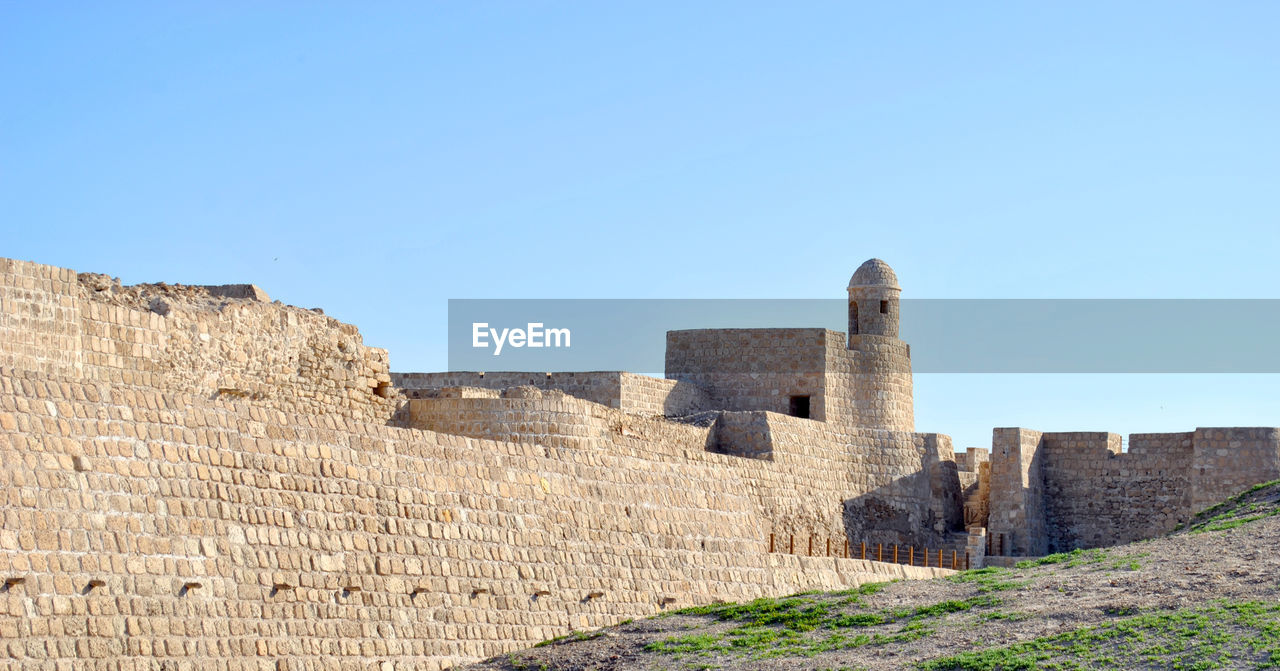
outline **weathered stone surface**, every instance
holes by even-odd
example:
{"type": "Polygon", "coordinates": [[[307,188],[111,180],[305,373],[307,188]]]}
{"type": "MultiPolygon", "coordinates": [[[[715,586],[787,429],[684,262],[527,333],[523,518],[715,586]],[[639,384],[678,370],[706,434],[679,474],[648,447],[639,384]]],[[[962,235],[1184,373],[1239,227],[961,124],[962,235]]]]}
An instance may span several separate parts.
{"type": "Polygon", "coordinates": [[[1025,429],[996,429],[991,457],[990,511],[990,540],[997,555],[1032,555],[1119,544],[1149,538],[1171,531],[1198,512],[1260,482],[1280,478],[1280,428],[1202,428],[1186,433],[1130,434],[1128,451],[1122,452],[1120,435],[1100,432],[1038,432],[1025,429]]]}
{"type": "Polygon", "coordinates": [[[957,460],[947,435],[914,432],[909,347],[897,338],[897,279],[885,263],[872,263],[848,288],[858,330],[848,335],[821,329],[754,329],[671,332],[666,380],[624,373],[389,373],[386,351],[364,346],[358,330],[314,311],[275,304],[256,286],[122,285],[108,277],[0,258],[0,580],[0,656],[12,669],[432,669],[489,656],[561,634],[683,606],[942,574],[944,570],[842,558],[852,547],[901,544],[973,556],[1030,554],[1131,540],[1161,532],[1204,505],[1280,473],[1280,429],[1201,429],[1187,434],[1135,434],[1123,455],[1114,434],[996,429],[991,453],[970,449],[957,460]],[[806,406],[811,418],[787,416],[806,406]]]}
{"type": "Polygon", "coordinates": [[[878,488],[928,535],[927,517],[940,510],[926,464],[950,457],[944,437],[834,424],[753,411],[748,436],[769,445],[768,457],[746,458],[707,449],[715,424],[698,427],[661,417],[712,408],[706,391],[685,382],[614,373],[547,388],[443,389],[415,401],[377,391],[392,381],[385,352],[363,346],[357,330],[311,311],[267,303],[263,296],[175,285],[124,286],[37,264],[6,262],[0,285],[0,574],[21,579],[6,591],[0,622],[12,668],[203,669],[437,668],[502,652],[567,632],[688,605],[939,574],[940,570],[798,554],[847,554],[847,500],[878,488]],[[791,538],[797,554],[769,553],[769,536],[791,538]],[[858,455],[852,445],[876,447],[858,455]]]}

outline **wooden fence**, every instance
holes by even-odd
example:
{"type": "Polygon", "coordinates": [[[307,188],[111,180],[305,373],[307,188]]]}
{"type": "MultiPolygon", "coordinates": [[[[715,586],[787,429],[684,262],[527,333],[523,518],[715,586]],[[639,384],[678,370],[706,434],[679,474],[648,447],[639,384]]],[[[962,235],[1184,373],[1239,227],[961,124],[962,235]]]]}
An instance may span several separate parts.
{"type": "Polygon", "coordinates": [[[769,552],[824,557],[851,558],[916,566],[946,568],[957,570],[969,570],[969,557],[967,551],[962,555],[956,550],[931,549],[924,546],[881,544],[870,545],[864,541],[858,544],[842,539],[832,542],[832,538],[818,539],[812,534],[798,538],[793,533],[780,538],[771,532],[769,539],[769,552]],[[797,541],[799,541],[799,552],[797,552],[797,541]]]}

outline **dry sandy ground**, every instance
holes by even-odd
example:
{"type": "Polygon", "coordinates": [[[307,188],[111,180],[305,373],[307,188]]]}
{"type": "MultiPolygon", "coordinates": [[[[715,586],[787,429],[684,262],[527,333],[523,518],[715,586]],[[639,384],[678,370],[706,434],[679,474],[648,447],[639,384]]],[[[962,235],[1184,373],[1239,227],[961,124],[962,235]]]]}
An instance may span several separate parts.
{"type": "MultiPolygon", "coordinates": [[[[825,651],[779,654],[778,642],[732,646],[726,632],[751,624],[741,616],[727,621],[715,614],[662,616],[603,630],[588,640],[558,642],[488,660],[470,668],[509,671],[521,669],[553,671],[683,669],[914,669],[930,661],[1102,625],[1110,629],[1136,617],[1191,612],[1228,602],[1280,605],[1280,508],[1280,485],[1254,492],[1201,520],[1228,512],[1211,526],[1231,526],[1231,520],[1249,519],[1233,528],[1174,534],[1160,539],[1080,554],[1058,563],[969,576],[968,581],[942,579],[893,583],[874,593],[861,595],[805,595],[792,610],[822,603],[831,616],[899,612],[894,623],[844,628],[819,625],[809,631],[788,633],[809,642],[838,634],[890,637],[825,651]],[[914,618],[928,632],[917,637],[902,636],[905,614],[947,603],[970,604],[967,609],[914,618]],[[668,651],[645,649],[653,644],[691,636],[688,646],[668,645],[668,651]],[[714,643],[699,650],[698,640],[714,643]]],[[[1164,655],[1132,652],[1108,657],[1096,649],[1052,657],[1067,668],[1271,668],[1269,661],[1280,663],[1280,647],[1261,649],[1244,646],[1238,626],[1218,624],[1217,640],[1206,642],[1183,630],[1155,635],[1175,638],[1172,652],[1164,655]]],[[[974,669],[1047,668],[1047,661],[1029,665],[974,662],[941,668],[974,669]]],[[[1225,618],[1211,612],[1196,626],[1208,631],[1225,618]]],[[[781,632],[783,625],[756,625],[754,632],[781,632]]],[[[1280,612],[1272,618],[1280,642],[1280,612]]],[[[1154,640],[1149,632],[1136,638],[1150,644],[1154,640]]],[[[1264,622],[1266,637],[1274,631],[1264,622]]]]}

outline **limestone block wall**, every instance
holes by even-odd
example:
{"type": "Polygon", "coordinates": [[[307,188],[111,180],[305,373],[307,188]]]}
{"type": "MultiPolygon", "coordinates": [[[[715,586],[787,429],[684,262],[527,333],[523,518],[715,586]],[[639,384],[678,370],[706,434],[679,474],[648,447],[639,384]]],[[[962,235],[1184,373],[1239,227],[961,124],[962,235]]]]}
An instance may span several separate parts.
{"type": "Polygon", "coordinates": [[[117,388],[103,382],[49,381],[44,374],[3,368],[0,372],[0,520],[0,575],[24,578],[0,599],[0,650],[19,668],[38,669],[59,660],[78,669],[187,668],[216,669],[365,669],[384,662],[394,669],[436,668],[501,652],[566,632],[714,599],[745,599],[812,588],[837,588],[889,577],[888,568],[847,560],[805,559],[764,552],[764,529],[742,480],[707,463],[632,457],[624,446],[616,453],[478,440],[349,420],[336,426],[329,417],[268,411],[256,402],[117,388]]]}
{"type": "Polygon", "coordinates": [[[577,398],[618,409],[621,404],[621,373],[614,371],[539,373],[502,371],[484,372],[458,371],[433,373],[392,373],[392,384],[404,392],[407,398],[430,397],[443,388],[461,387],[482,388],[500,390],[520,386],[530,386],[546,390],[558,390],[577,398]]]}
{"type": "Polygon", "coordinates": [[[913,383],[911,370],[909,345],[895,337],[868,335],[856,335],[848,339],[857,355],[853,360],[852,384],[845,393],[852,397],[852,402],[857,411],[857,426],[903,431],[914,431],[913,383]]]}
{"type": "Polygon", "coordinates": [[[956,452],[954,456],[963,510],[963,523],[965,530],[980,526],[985,531],[989,514],[990,470],[989,453],[986,449],[970,447],[963,452],[956,452]]]}
{"type": "Polygon", "coordinates": [[[1234,428],[1198,428],[1193,434],[1194,448],[1190,471],[1194,484],[1190,497],[1191,513],[1197,512],[1242,491],[1255,484],[1280,478],[1280,428],[1266,427],[1238,427],[1234,428]]]}
{"type": "Polygon", "coordinates": [[[27,262],[0,258],[0,366],[18,366],[52,375],[78,375],[82,368],[81,326],[79,287],[75,271],[27,262]]]}
{"type": "Polygon", "coordinates": [[[620,378],[621,409],[628,413],[651,416],[683,416],[714,409],[710,396],[705,390],[693,384],[672,379],[658,378],[630,373],[622,372],[620,378]]]}
{"type": "Polygon", "coordinates": [[[991,459],[989,534],[994,554],[1039,556],[1047,553],[1047,542],[1045,526],[1043,462],[1039,448],[1041,432],[1019,428],[995,428],[993,432],[991,459]]]}
{"type": "Polygon", "coordinates": [[[791,396],[810,396],[810,418],[826,420],[827,394],[825,379],[827,342],[831,339],[841,340],[840,334],[822,329],[805,329],[721,329],[668,331],[667,336],[665,374],[668,378],[690,383],[707,391],[715,408],[736,411],[762,410],[789,415],[791,396]]]}
{"type": "Polygon", "coordinates": [[[959,485],[949,437],[939,434],[918,434],[909,432],[856,429],[845,437],[859,448],[850,451],[851,464],[856,480],[855,494],[845,500],[843,521],[851,539],[877,543],[939,547],[947,543],[949,534],[960,529],[962,513],[959,485]]]}
{"type": "Polygon", "coordinates": [[[635,414],[658,416],[681,416],[712,409],[713,405],[705,391],[690,383],[617,371],[536,373],[498,372],[391,373],[392,382],[406,398],[427,398],[437,395],[442,388],[469,387],[501,390],[518,386],[530,386],[545,390],[557,390],[577,398],[635,414]]]}
{"type": "Polygon", "coordinates": [[[459,435],[502,440],[517,439],[546,446],[598,451],[617,451],[621,444],[633,445],[637,455],[653,458],[708,461],[743,481],[743,493],[750,497],[768,533],[800,537],[817,536],[838,543],[867,541],[938,546],[948,532],[960,529],[962,517],[959,488],[948,436],[856,430],[856,434],[840,433],[825,423],[762,411],[718,412],[709,424],[701,426],[657,420],[649,421],[556,392],[523,387],[501,391],[469,388],[446,388],[430,399],[409,399],[403,425],[459,435]]]}
{"type": "Polygon", "coordinates": [[[390,416],[395,405],[385,397],[390,381],[386,351],[364,346],[356,328],[309,310],[270,303],[260,290],[164,285],[122,286],[107,276],[0,258],[0,365],[132,386],[187,391],[208,396],[252,397],[276,408],[370,418],[390,416]]]}
{"type": "Polygon", "coordinates": [[[726,412],[718,413],[709,438],[709,448],[717,452],[755,459],[773,459],[773,429],[770,419],[770,413],[760,411],[726,412]]]}
{"type": "Polygon", "coordinates": [[[13,263],[0,275],[6,312],[0,330],[0,577],[22,580],[0,595],[0,656],[16,669],[431,669],[493,655],[567,632],[717,599],[735,600],[939,573],[846,560],[800,558],[766,552],[770,530],[840,531],[845,499],[866,491],[924,521],[931,506],[931,478],[911,475],[927,459],[912,433],[842,434],[821,422],[767,414],[773,459],[751,459],[707,450],[710,428],[639,416],[559,394],[462,390],[434,401],[502,405],[539,413],[558,404],[578,423],[609,428],[594,438],[554,429],[510,442],[403,427],[382,351],[364,346],[356,330],[320,314],[268,302],[261,291],[154,285],[124,287],[103,277],[13,263]]]}
{"type": "Polygon", "coordinates": [[[826,363],[824,379],[826,390],[826,417],[829,422],[864,428],[914,432],[914,418],[909,346],[896,338],[866,335],[850,336],[847,342],[855,348],[849,349],[842,334],[831,333],[827,340],[826,363]]]}
{"type": "Polygon", "coordinates": [[[951,439],[948,435],[933,433],[914,433],[913,437],[917,450],[923,455],[924,471],[928,474],[930,490],[929,497],[928,526],[941,537],[950,532],[963,529],[963,491],[960,484],[958,466],[955,462],[951,439]]]}
{"type": "Polygon", "coordinates": [[[1121,453],[1120,435],[1100,432],[1043,433],[1043,471],[1045,482],[1045,509],[1048,553],[1129,542],[1166,533],[1187,520],[1192,434],[1133,434],[1129,452],[1121,453]]]}
{"type": "Polygon", "coordinates": [[[715,408],[739,411],[760,410],[790,415],[791,396],[810,396],[810,418],[846,426],[897,431],[914,432],[914,419],[909,345],[894,337],[870,335],[845,336],[825,329],[711,329],[671,331],[667,335],[666,377],[688,382],[707,391],[715,408]]]}
{"type": "Polygon", "coordinates": [[[996,429],[993,439],[989,523],[993,544],[999,546],[1003,537],[1005,555],[1030,555],[1120,544],[1167,533],[1199,511],[1261,482],[1280,478],[1280,428],[1199,428],[1195,432],[1131,434],[1128,451],[1122,453],[1120,435],[1101,432],[1036,432],[1023,429],[996,429]]]}
{"type": "Polygon", "coordinates": [[[990,453],[986,448],[969,447],[963,452],[956,452],[955,457],[956,464],[959,471],[975,474],[977,473],[981,464],[990,462],[990,453]]]}
{"type": "Polygon", "coordinates": [[[824,422],[767,412],[722,413],[712,432],[732,427],[731,433],[710,436],[714,444],[725,445],[727,435],[740,444],[734,448],[718,448],[736,457],[728,463],[745,477],[774,533],[787,536],[844,539],[855,544],[862,542],[941,547],[950,532],[960,529],[959,485],[951,455],[950,438],[939,434],[920,434],[840,427],[824,422]]]}
{"type": "Polygon", "coordinates": [[[533,387],[511,387],[503,391],[468,388],[447,388],[432,398],[407,400],[407,426],[458,435],[499,440],[528,442],[555,447],[588,448],[609,437],[610,431],[617,427],[611,426],[611,416],[602,405],[581,400],[558,391],[543,391],[533,387]]]}

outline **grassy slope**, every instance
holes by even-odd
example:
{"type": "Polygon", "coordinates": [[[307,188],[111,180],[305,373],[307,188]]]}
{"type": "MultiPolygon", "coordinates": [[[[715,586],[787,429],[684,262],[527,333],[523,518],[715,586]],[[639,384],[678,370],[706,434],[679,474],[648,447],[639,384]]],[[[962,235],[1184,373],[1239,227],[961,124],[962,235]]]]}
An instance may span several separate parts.
{"type": "Polygon", "coordinates": [[[844,592],[799,594],[784,598],[694,608],[595,632],[580,633],[525,651],[487,661],[480,668],[568,670],[603,669],[878,669],[963,670],[1152,668],[1159,669],[1280,668],[1280,481],[1251,489],[1200,514],[1183,529],[1167,538],[1125,546],[1052,555],[1008,569],[985,568],[938,580],[872,584],[844,592]]]}

